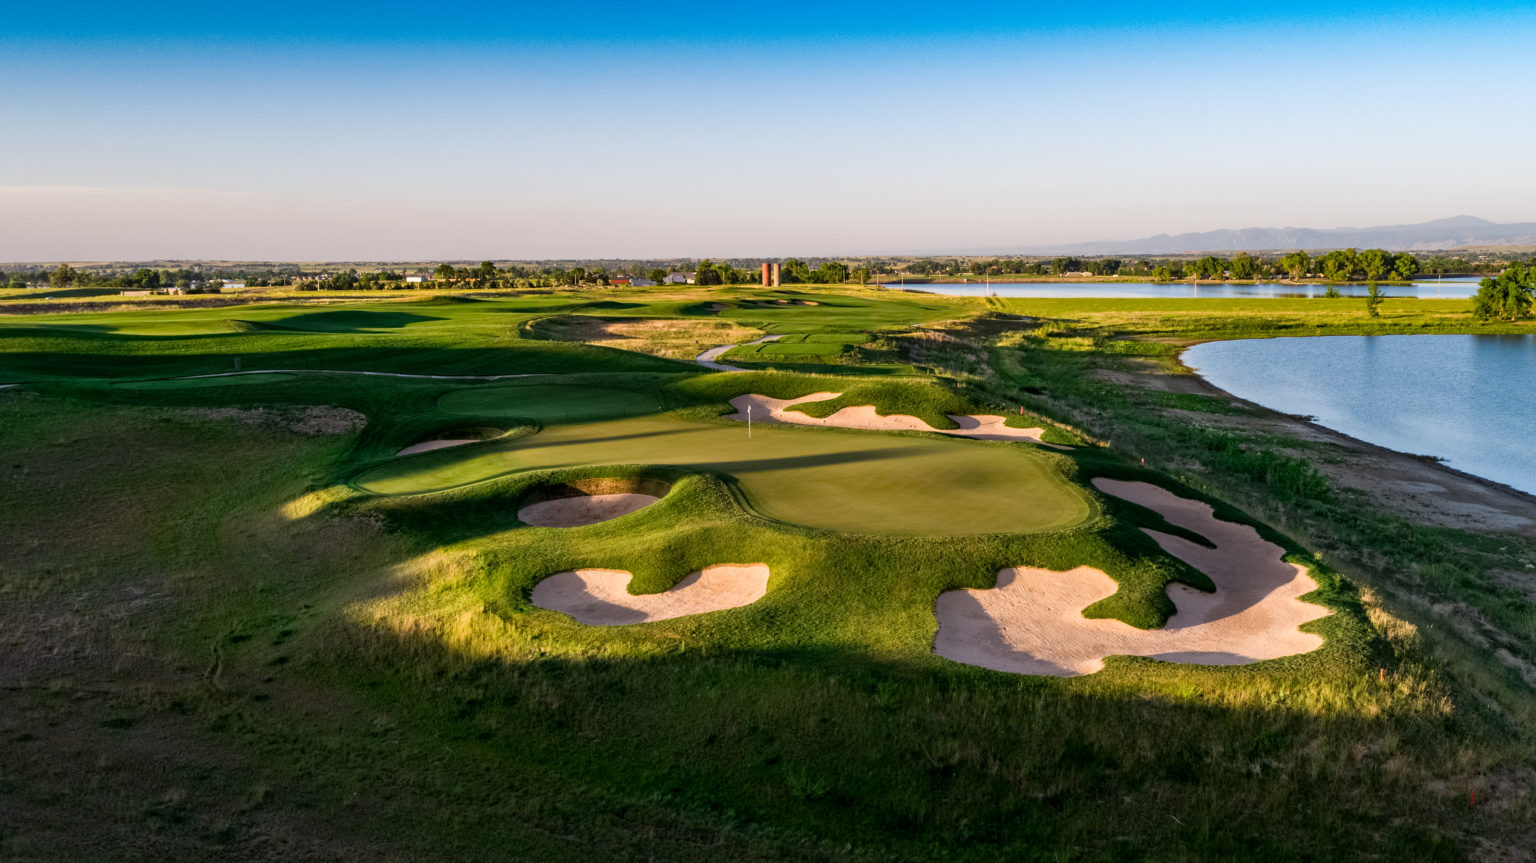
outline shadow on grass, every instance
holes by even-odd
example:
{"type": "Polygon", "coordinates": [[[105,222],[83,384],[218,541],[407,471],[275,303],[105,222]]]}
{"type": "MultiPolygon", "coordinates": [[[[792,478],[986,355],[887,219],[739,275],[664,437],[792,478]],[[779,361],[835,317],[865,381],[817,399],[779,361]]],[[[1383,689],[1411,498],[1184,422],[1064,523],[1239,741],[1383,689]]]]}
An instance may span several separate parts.
{"type": "Polygon", "coordinates": [[[446,320],[446,318],[393,311],[337,310],[331,311],[306,313],[265,321],[251,322],[259,329],[274,329],[336,333],[355,333],[404,328],[416,323],[446,320]]]}
{"type": "Polygon", "coordinates": [[[744,820],[777,835],[793,835],[895,859],[1036,859],[1340,859],[1411,850],[1413,859],[1462,859],[1451,836],[1465,827],[1464,818],[1422,781],[1450,771],[1440,759],[1452,720],[1404,712],[1381,718],[1297,708],[1260,693],[1333,686],[1325,680],[1280,670],[1263,677],[1118,659],[1096,677],[1061,680],[1002,674],[957,665],[929,656],[893,657],[830,635],[820,639],[790,625],[784,646],[753,645],[751,620],[772,628],[779,616],[749,607],[716,614],[717,626],[690,625],[690,619],[597,630],[543,610],[510,620],[496,658],[450,646],[427,631],[349,624],[327,644],[336,684],[363,690],[380,708],[413,716],[418,729],[456,753],[418,769],[452,771],[453,758],[477,758],[515,793],[556,796],[590,787],[617,813],[648,800],[673,813],[713,813],[711,834],[744,820]],[[1358,755],[1363,741],[1396,738],[1394,771],[1374,769],[1388,754],[1358,755]]]}

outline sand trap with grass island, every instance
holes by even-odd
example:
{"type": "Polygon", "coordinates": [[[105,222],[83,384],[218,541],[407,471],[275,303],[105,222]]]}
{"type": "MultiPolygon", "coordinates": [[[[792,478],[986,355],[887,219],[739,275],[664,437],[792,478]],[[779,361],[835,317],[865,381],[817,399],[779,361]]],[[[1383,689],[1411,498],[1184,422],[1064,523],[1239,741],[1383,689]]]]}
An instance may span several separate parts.
{"type": "Polygon", "coordinates": [[[1082,609],[1115,593],[1119,584],[1099,569],[1083,566],[1062,573],[1022,566],[1000,570],[996,587],[989,590],[956,590],[942,594],[935,605],[939,626],[934,652],[955,661],[1013,673],[1061,676],[1090,674],[1102,669],[1107,655],[1137,655],[1173,662],[1212,665],[1238,665],[1309,652],[1323,645],[1323,637],[1298,630],[1299,625],[1329,615],[1328,609],[1299,599],[1318,587],[1303,566],[1284,562],[1282,548],[1261,538],[1253,527],[1217,520],[1208,504],[1178,497],[1157,485],[1102,479],[1092,482],[1101,491],[1154,510],[1172,524],[1204,536],[1217,546],[1213,549],[1170,534],[1145,530],[1164,550],[1210,576],[1217,589],[1208,594],[1178,583],[1166,589],[1177,610],[1160,630],[1141,630],[1117,620],[1083,618],[1082,609]]]}
{"type": "Polygon", "coordinates": [[[650,622],[741,607],[752,603],[765,596],[770,573],[767,564],[715,564],[692,573],[668,590],[657,594],[635,595],[629,593],[627,587],[633,576],[625,571],[602,569],[581,569],[557,573],[536,584],[530,600],[537,607],[566,614],[580,623],[593,626],[613,626],[650,622]]]}
{"type": "Polygon", "coordinates": [[[820,392],[792,399],[776,399],[758,394],[745,394],[729,400],[737,413],[727,418],[745,421],[750,407],[752,421],[881,431],[924,431],[983,440],[1023,440],[1058,449],[1071,448],[1042,441],[1043,427],[1015,428],[1005,425],[1005,417],[998,415],[947,415],[960,427],[956,429],[936,429],[918,417],[900,414],[881,415],[873,405],[844,407],[824,418],[813,417],[803,412],[786,410],[795,405],[834,399],[842,394],[832,392],[820,392]]]}

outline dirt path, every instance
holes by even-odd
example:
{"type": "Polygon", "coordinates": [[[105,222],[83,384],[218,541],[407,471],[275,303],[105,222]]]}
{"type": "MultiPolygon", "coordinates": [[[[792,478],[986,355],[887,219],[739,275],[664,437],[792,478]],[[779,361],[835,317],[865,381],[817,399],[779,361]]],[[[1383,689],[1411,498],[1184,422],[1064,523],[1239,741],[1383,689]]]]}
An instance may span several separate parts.
{"type": "Polygon", "coordinates": [[[1107,655],[1135,655],[1175,662],[1214,665],[1237,665],[1308,652],[1322,646],[1322,637],[1298,630],[1299,625],[1328,615],[1327,609],[1298,599],[1317,587],[1303,566],[1282,562],[1283,549],[1261,538],[1253,527],[1216,520],[1209,505],[1180,497],[1151,484],[1100,479],[1093,481],[1098,489],[1157,511],[1171,523],[1205,536],[1217,546],[1213,549],[1168,534],[1145,530],[1164,550],[1210,576],[1218,589],[1211,595],[1177,583],[1166,589],[1177,610],[1161,630],[1141,630],[1117,620],[1083,618],[1082,609],[1115,593],[1119,584],[1100,570],[1085,566],[1062,572],[1024,567],[1000,570],[996,587],[989,590],[956,590],[942,594],[935,605],[939,626],[934,652],[956,661],[1013,673],[1061,676],[1089,674],[1101,670],[1107,655]]]}
{"type": "Polygon", "coordinates": [[[765,595],[769,578],[769,569],[766,564],[716,564],[690,574],[669,590],[658,594],[632,595],[626,588],[632,577],[630,572],[601,569],[582,569],[557,573],[541,581],[532,591],[531,600],[534,606],[567,614],[581,623],[594,626],[612,626],[649,622],[723,610],[749,605],[765,595]]]}
{"type": "Polygon", "coordinates": [[[1066,450],[1070,447],[1042,442],[1043,427],[1016,428],[1005,426],[1005,417],[998,415],[947,415],[960,427],[956,429],[936,429],[918,417],[900,414],[881,415],[873,405],[845,407],[824,418],[813,417],[803,412],[786,410],[795,405],[837,398],[841,393],[819,392],[798,398],[781,400],[758,394],[744,394],[729,401],[738,412],[727,418],[742,421],[747,420],[749,407],[753,422],[776,423],[884,431],[923,431],[983,440],[1024,440],[1044,446],[1066,450]]]}
{"type": "Polygon", "coordinates": [[[768,335],[753,341],[740,344],[733,344],[723,345],[711,348],[699,354],[694,361],[701,365],[719,371],[743,371],[739,368],[714,361],[733,348],[745,345],[752,345],[761,344],[781,339],[782,335],[768,335]]]}

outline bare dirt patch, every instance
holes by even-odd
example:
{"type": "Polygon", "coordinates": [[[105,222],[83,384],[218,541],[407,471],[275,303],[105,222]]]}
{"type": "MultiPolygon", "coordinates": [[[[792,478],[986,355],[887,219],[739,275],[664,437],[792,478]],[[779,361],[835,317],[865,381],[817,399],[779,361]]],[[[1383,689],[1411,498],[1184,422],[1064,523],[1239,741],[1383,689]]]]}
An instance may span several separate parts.
{"type": "Polygon", "coordinates": [[[1180,497],[1151,484],[1097,479],[1093,484],[1103,491],[1157,511],[1171,523],[1203,535],[1216,544],[1214,549],[1165,533],[1145,530],[1164,550],[1209,575],[1218,589],[1211,595],[1177,583],[1167,588],[1177,610],[1161,630],[1141,630],[1117,620],[1083,618],[1082,609],[1116,592],[1119,584],[1097,568],[1080,567],[1064,572],[1025,567],[1003,569],[993,590],[955,590],[942,594],[935,605],[939,626],[934,652],[956,661],[1014,673],[1061,676],[1089,674],[1101,670],[1107,655],[1137,655],[1174,662],[1214,665],[1237,665],[1308,652],[1322,646],[1322,637],[1298,630],[1300,624],[1328,615],[1327,609],[1298,599],[1317,587],[1304,567],[1282,561],[1283,549],[1262,539],[1253,527],[1216,520],[1209,505],[1180,497]]]}
{"type": "Polygon", "coordinates": [[[983,440],[1026,441],[1059,449],[1071,448],[1041,441],[1044,427],[1018,428],[1006,426],[1002,415],[947,415],[960,427],[956,429],[936,429],[918,417],[900,414],[881,415],[873,405],[845,407],[822,419],[786,409],[795,405],[838,398],[839,393],[820,392],[794,399],[776,399],[758,394],[744,394],[729,401],[738,412],[727,418],[742,421],[747,420],[749,407],[753,422],[793,424],[881,431],[924,431],[983,440]]]}
{"type": "Polygon", "coordinates": [[[228,407],[190,409],[185,414],[196,418],[223,421],[233,421],[251,425],[284,429],[305,435],[332,435],[343,434],[364,428],[367,418],[361,413],[345,408],[330,406],[311,406],[300,408],[250,408],[228,407]]]}
{"type": "Polygon", "coordinates": [[[650,622],[741,607],[753,603],[765,595],[770,574],[767,564],[718,564],[693,572],[669,590],[658,594],[632,595],[626,589],[633,575],[625,571],[601,569],[582,569],[557,573],[541,581],[532,591],[531,600],[534,606],[563,613],[586,625],[609,626],[650,622]]]}
{"type": "Polygon", "coordinates": [[[648,319],[616,321],[578,316],[571,316],[561,320],[559,336],[562,340],[574,341],[677,359],[692,359],[705,348],[726,342],[741,343],[757,337],[760,331],[730,321],[711,318],[648,319]]]}

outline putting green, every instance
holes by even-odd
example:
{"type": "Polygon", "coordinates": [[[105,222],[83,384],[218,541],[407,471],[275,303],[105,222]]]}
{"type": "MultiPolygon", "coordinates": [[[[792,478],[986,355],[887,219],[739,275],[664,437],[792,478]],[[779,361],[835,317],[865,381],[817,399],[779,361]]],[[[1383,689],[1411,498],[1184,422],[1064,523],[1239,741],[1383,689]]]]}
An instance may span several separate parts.
{"type": "Polygon", "coordinates": [[[514,472],[598,464],[653,464],[708,468],[736,477],[751,508],[767,516],[789,522],[849,532],[956,535],[1047,531],[1080,523],[1094,512],[1085,493],[1060,474],[1043,455],[1021,446],[821,429],[755,428],[750,440],[745,426],[701,423],[650,416],[547,428],[532,436],[474,452],[443,450],[406,458],[363,473],[353,483],[363,490],[383,494],[406,494],[442,490],[514,472]]]}
{"type": "Polygon", "coordinates": [[[455,415],[481,417],[510,417],[531,419],[546,424],[589,421],[599,419],[644,415],[656,412],[659,407],[654,397],[642,391],[565,384],[489,386],[455,391],[442,396],[437,406],[444,412],[455,415]]]}

